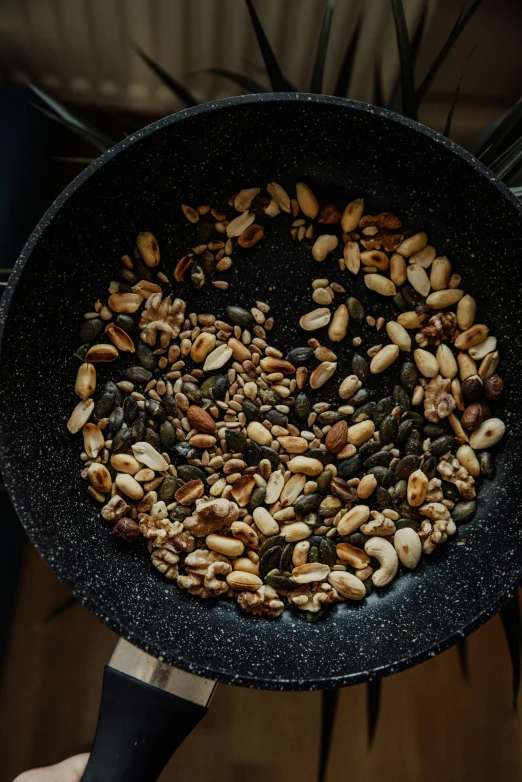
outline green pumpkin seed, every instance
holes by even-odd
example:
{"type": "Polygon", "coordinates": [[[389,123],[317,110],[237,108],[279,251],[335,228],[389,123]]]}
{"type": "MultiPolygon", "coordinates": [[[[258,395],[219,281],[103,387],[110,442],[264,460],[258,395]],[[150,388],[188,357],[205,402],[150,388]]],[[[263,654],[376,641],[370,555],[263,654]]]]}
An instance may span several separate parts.
{"type": "Polygon", "coordinates": [[[338,469],[338,476],[347,481],[351,478],[361,469],[362,464],[362,460],[361,455],[357,454],[340,462],[338,469]]]}
{"type": "Polygon", "coordinates": [[[359,323],[362,323],[364,319],[364,309],[361,303],[357,298],[353,297],[349,297],[347,300],[347,306],[350,317],[355,321],[359,323]]]}
{"type": "Polygon", "coordinates": [[[115,324],[129,335],[133,334],[136,329],[136,323],[134,319],[128,314],[124,313],[120,313],[115,320],[115,324]]]}
{"type": "Polygon", "coordinates": [[[436,439],[431,443],[430,450],[431,454],[437,458],[439,458],[453,447],[455,440],[454,436],[450,435],[446,435],[436,439]]]}
{"type": "Polygon", "coordinates": [[[397,448],[402,448],[408,439],[409,436],[415,427],[415,422],[411,420],[404,420],[400,422],[394,442],[397,448]]]}
{"type": "Polygon", "coordinates": [[[294,544],[289,543],[283,548],[279,564],[279,569],[282,573],[291,570],[292,554],[293,554],[294,544]]]}
{"type": "Polygon", "coordinates": [[[124,379],[128,380],[133,383],[137,385],[144,385],[149,382],[152,376],[152,372],[140,366],[134,366],[126,369],[123,373],[124,379]]]}
{"type": "Polygon", "coordinates": [[[352,371],[358,378],[361,382],[365,382],[369,375],[369,364],[364,357],[357,353],[354,353],[352,360],[352,371]]]}
{"type": "Polygon", "coordinates": [[[410,434],[407,440],[405,447],[405,455],[413,454],[421,456],[423,452],[423,438],[421,433],[417,429],[413,429],[410,434]]]}
{"type": "Polygon", "coordinates": [[[115,435],[112,440],[111,453],[116,454],[125,453],[130,447],[133,441],[133,436],[132,429],[128,428],[121,428],[115,435]]]}
{"type": "Polygon", "coordinates": [[[342,508],[342,503],[340,499],[332,495],[327,495],[321,502],[318,509],[318,513],[321,518],[327,518],[335,516],[342,508]]]}
{"type": "Polygon", "coordinates": [[[244,399],[242,403],[242,409],[248,421],[261,421],[263,417],[259,409],[253,402],[248,399],[244,399]]]}
{"type": "Polygon", "coordinates": [[[90,343],[97,339],[103,332],[105,324],[101,318],[95,318],[88,320],[84,320],[80,329],[79,335],[82,343],[90,343]]]}
{"type": "Polygon", "coordinates": [[[250,442],[246,447],[243,452],[243,457],[249,467],[257,466],[261,460],[261,454],[259,445],[254,442],[250,442]]]}
{"type": "Polygon", "coordinates": [[[425,300],[410,284],[406,284],[401,287],[401,291],[404,301],[407,306],[409,310],[416,310],[417,306],[425,304],[425,300]]]}
{"type": "Polygon", "coordinates": [[[392,396],[395,403],[401,407],[401,412],[409,411],[411,408],[411,402],[410,398],[405,390],[402,386],[395,386],[393,392],[392,396]]]}
{"type": "Polygon", "coordinates": [[[420,531],[420,522],[413,519],[406,518],[402,518],[395,522],[396,530],[406,528],[410,528],[416,531],[420,531]]]}
{"type": "Polygon", "coordinates": [[[394,498],[397,500],[401,500],[405,498],[407,493],[407,483],[405,479],[401,479],[395,484],[394,489],[394,498]]]}
{"type": "Polygon", "coordinates": [[[297,395],[295,399],[294,409],[296,414],[300,419],[305,420],[307,419],[310,413],[310,402],[308,398],[305,393],[301,391],[297,395]]]}
{"type": "Polygon", "coordinates": [[[395,403],[392,397],[388,396],[381,399],[377,404],[374,412],[373,419],[376,427],[379,427],[386,416],[390,415],[395,406],[395,403]]]}
{"type": "Polygon", "coordinates": [[[261,460],[266,459],[269,461],[273,470],[279,466],[280,461],[280,457],[278,453],[273,449],[269,446],[260,446],[260,454],[261,460]]]}
{"type": "Polygon", "coordinates": [[[255,509],[264,503],[266,494],[266,489],[263,487],[256,487],[252,492],[248,506],[248,511],[251,515],[255,509]]]}
{"type": "Polygon", "coordinates": [[[146,427],[144,435],[143,440],[151,445],[155,450],[160,451],[161,449],[159,434],[150,427],[146,427]]]}
{"type": "Polygon", "coordinates": [[[202,266],[198,263],[193,263],[190,267],[189,274],[190,278],[190,282],[192,286],[195,290],[200,290],[205,284],[206,280],[205,273],[202,266]]]}
{"type": "Polygon", "coordinates": [[[407,309],[407,307],[402,295],[399,291],[392,299],[395,305],[401,312],[405,312],[407,309]]]}
{"type": "Polygon", "coordinates": [[[114,435],[118,432],[125,420],[123,408],[119,406],[114,409],[110,415],[109,419],[108,430],[109,434],[114,435]]]}
{"type": "MultiPolygon", "coordinates": [[[[195,447],[191,445],[188,441],[184,441],[176,444],[172,450],[176,456],[183,460],[199,458],[201,451],[195,447]]],[[[178,475],[180,469],[178,467],[178,475]]]]}
{"type": "Polygon", "coordinates": [[[226,308],[226,316],[231,322],[244,328],[248,328],[255,325],[255,321],[251,312],[238,306],[230,306],[226,308]]]}
{"type": "Polygon", "coordinates": [[[296,367],[305,365],[310,363],[314,358],[314,349],[309,347],[296,347],[289,352],[286,358],[286,360],[293,364],[296,367]]]}
{"type": "Polygon", "coordinates": [[[365,420],[372,419],[375,413],[376,405],[375,401],[370,401],[358,408],[353,414],[351,418],[351,423],[359,423],[365,420]]]}
{"type": "Polygon", "coordinates": [[[168,421],[164,421],[161,425],[159,431],[160,440],[162,449],[166,450],[170,450],[175,446],[177,442],[176,431],[175,427],[168,421]]]}
{"type": "Polygon", "coordinates": [[[228,448],[233,453],[243,452],[247,445],[247,439],[240,431],[236,430],[225,430],[225,437],[228,448]]]}
{"type": "Polygon", "coordinates": [[[477,506],[476,501],[472,500],[470,501],[462,501],[457,503],[451,512],[451,517],[456,524],[461,524],[470,520],[475,514],[477,506]]]}
{"type": "Polygon", "coordinates": [[[314,493],[302,496],[295,502],[294,507],[297,516],[303,516],[309,513],[316,511],[319,507],[323,499],[322,495],[318,493],[314,493]]]}
{"type": "Polygon", "coordinates": [[[223,401],[229,389],[230,385],[227,375],[218,375],[213,385],[212,391],[212,395],[213,399],[219,401],[223,401]]]}
{"type": "Polygon", "coordinates": [[[320,427],[328,425],[332,426],[339,421],[345,419],[344,415],[336,411],[328,410],[318,415],[317,423],[320,427]]]}
{"type": "Polygon", "coordinates": [[[109,391],[105,391],[96,403],[94,409],[94,417],[98,420],[109,417],[115,405],[115,396],[113,392],[109,391]]]}
{"type": "Polygon", "coordinates": [[[442,479],[441,486],[444,496],[444,498],[453,502],[457,502],[460,498],[460,493],[456,485],[452,483],[442,479]]]}
{"type": "Polygon", "coordinates": [[[400,479],[408,479],[410,475],[418,469],[420,461],[420,457],[418,455],[410,454],[403,457],[396,466],[395,469],[396,476],[400,479]]]}
{"type": "Polygon", "coordinates": [[[84,344],[80,346],[74,351],[73,356],[77,358],[81,361],[83,362],[88,351],[90,347],[90,345],[88,344],[84,344]]]}
{"type": "Polygon", "coordinates": [[[184,482],[186,482],[199,479],[205,482],[206,478],[206,473],[198,467],[194,465],[182,464],[177,467],[178,477],[184,482]]]}
{"type": "Polygon", "coordinates": [[[271,424],[279,426],[286,428],[288,424],[288,416],[276,410],[273,409],[268,411],[265,415],[266,420],[268,420],[271,424]]]}
{"type": "Polygon", "coordinates": [[[138,409],[137,401],[135,398],[129,395],[125,399],[123,403],[123,409],[124,419],[130,426],[138,415],[139,407],[138,409]]]}
{"type": "Polygon", "coordinates": [[[273,575],[265,577],[265,583],[278,591],[286,592],[291,591],[297,589],[300,585],[289,578],[282,576],[273,575]]]}
{"type": "Polygon", "coordinates": [[[158,492],[158,499],[167,503],[167,502],[171,501],[175,493],[181,485],[181,483],[176,477],[170,476],[165,477],[157,490],[158,492]]]}
{"type": "Polygon", "coordinates": [[[194,510],[194,506],[184,506],[179,504],[169,512],[169,518],[173,521],[182,521],[190,516],[194,510]]]}
{"type": "Polygon", "coordinates": [[[202,396],[201,392],[199,388],[195,383],[191,382],[184,382],[182,386],[182,392],[189,400],[192,404],[197,405],[201,404],[202,396]]]}
{"type": "Polygon", "coordinates": [[[433,456],[425,461],[421,469],[429,480],[436,477],[437,471],[437,460],[433,456]]]}
{"type": "Polygon", "coordinates": [[[374,498],[378,508],[383,509],[392,507],[392,498],[389,492],[382,485],[378,485],[375,490],[372,496],[374,498]]]}
{"type": "Polygon", "coordinates": [[[282,553],[283,553],[283,548],[279,546],[273,546],[261,556],[259,563],[259,575],[263,580],[269,572],[275,568],[279,569],[279,565],[282,553]]]}
{"type": "Polygon", "coordinates": [[[381,466],[388,467],[390,463],[393,458],[393,454],[387,450],[382,450],[369,456],[365,461],[363,465],[364,469],[368,470],[376,466],[381,466]]]}
{"type": "Polygon", "coordinates": [[[139,417],[134,421],[134,422],[131,428],[132,430],[132,442],[134,443],[142,441],[145,432],[146,426],[145,420],[139,417]]]}
{"type": "Polygon", "coordinates": [[[326,494],[329,490],[332,479],[332,472],[328,470],[324,470],[316,479],[317,487],[317,491],[321,494],[326,494]]]}
{"type": "Polygon", "coordinates": [[[177,416],[177,405],[174,398],[168,394],[164,394],[162,397],[162,403],[168,417],[172,417],[173,418],[177,416]]]}
{"type": "Polygon", "coordinates": [[[397,477],[393,471],[388,468],[381,466],[376,466],[367,470],[367,474],[373,474],[375,477],[379,485],[384,486],[385,488],[389,487],[393,485],[397,482],[397,477]]]}
{"type": "Polygon", "coordinates": [[[259,548],[257,553],[261,558],[270,548],[277,546],[283,548],[285,544],[285,538],[280,535],[269,537],[263,542],[259,548]]]}
{"type": "Polygon", "coordinates": [[[403,517],[409,519],[420,520],[420,515],[417,509],[410,506],[408,502],[404,500],[399,502],[395,502],[393,506],[396,511],[403,517]]]}
{"type": "Polygon", "coordinates": [[[321,541],[319,548],[320,560],[322,563],[332,567],[335,565],[337,557],[336,547],[332,540],[328,538],[324,537],[321,541]]]}
{"type": "Polygon", "coordinates": [[[202,264],[204,271],[207,276],[211,278],[214,276],[216,269],[216,260],[213,254],[209,251],[204,251],[200,256],[200,260],[202,264]]]}
{"type": "Polygon", "coordinates": [[[310,550],[309,551],[307,560],[311,563],[317,563],[321,561],[320,558],[319,548],[316,546],[311,546],[310,550]]]}
{"type": "Polygon", "coordinates": [[[264,389],[258,387],[258,395],[264,405],[276,405],[281,403],[281,397],[274,390],[270,388],[264,389]]]}
{"type": "Polygon", "coordinates": [[[215,383],[219,376],[215,375],[206,378],[203,382],[200,389],[203,398],[208,398],[212,399],[213,398],[212,394],[212,390],[215,383]]]}
{"type": "Polygon", "coordinates": [[[370,400],[372,396],[372,392],[366,388],[360,388],[349,400],[350,404],[355,407],[365,404],[370,400]]]}
{"type": "Polygon", "coordinates": [[[441,424],[430,423],[424,426],[423,431],[426,437],[428,437],[434,440],[447,434],[448,434],[448,426],[445,424],[441,424]]]}
{"type": "Polygon", "coordinates": [[[379,441],[369,440],[359,447],[359,451],[360,457],[367,458],[371,455],[376,453],[380,451],[382,447],[379,441]]]}
{"type": "Polygon", "coordinates": [[[156,358],[153,353],[150,347],[146,345],[140,340],[138,340],[136,346],[136,355],[143,368],[151,372],[155,371],[157,365],[156,358]]]}
{"type": "Polygon", "coordinates": [[[145,401],[145,411],[148,417],[152,419],[156,423],[161,424],[166,418],[166,413],[161,403],[153,399],[149,399],[145,401]]]}
{"type": "Polygon", "coordinates": [[[397,432],[398,427],[397,418],[393,415],[389,414],[382,421],[379,428],[379,439],[382,445],[385,445],[393,442],[397,432]]]}
{"type": "Polygon", "coordinates": [[[364,544],[371,538],[359,531],[358,531],[346,536],[341,536],[343,541],[348,543],[358,548],[364,549],[364,544]]]}
{"type": "Polygon", "coordinates": [[[400,380],[405,389],[409,392],[412,393],[418,383],[418,372],[416,366],[412,362],[406,361],[402,366],[400,372],[400,380]]]}
{"type": "Polygon", "coordinates": [[[321,524],[322,522],[319,516],[316,512],[310,512],[303,516],[301,520],[309,527],[313,529],[321,524]]]}

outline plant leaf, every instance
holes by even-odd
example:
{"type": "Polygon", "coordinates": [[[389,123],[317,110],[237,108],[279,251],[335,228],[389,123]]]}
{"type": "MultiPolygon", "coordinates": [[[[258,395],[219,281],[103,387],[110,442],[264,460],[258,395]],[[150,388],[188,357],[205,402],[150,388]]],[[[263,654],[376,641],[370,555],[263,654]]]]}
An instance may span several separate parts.
{"type": "Polygon", "coordinates": [[[373,96],[373,104],[380,107],[384,107],[384,101],[382,79],[382,70],[380,61],[376,61],[374,65],[374,73],[373,96]]]}
{"type": "Polygon", "coordinates": [[[514,105],[497,120],[485,129],[469,147],[471,152],[485,161],[493,157],[489,153],[494,151],[497,156],[508,136],[514,132],[519,125],[522,133],[522,97],[514,105]]]}
{"type": "Polygon", "coordinates": [[[337,708],[338,704],[339,690],[337,689],[322,690],[321,734],[318,776],[318,782],[324,782],[326,774],[337,708]]]}
{"type": "Polygon", "coordinates": [[[446,41],[437,56],[417,91],[417,105],[421,102],[426,95],[444,61],[482,1],[483,0],[476,0],[465,14],[464,11],[467,4],[467,0],[465,0],[464,4],[450,33],[446,41]]]}
{"type": "Polygon", "coordinates": [[[166,85],[179,100],[188,107],[199,105],[199,102],[192,93],[181,84],[178,80],[173,77],[159,65],[135,43],[132,40],[130,43],[133,49],[162,82],[166,85]]]}
{"type": "Polygon", "coordinates": [[[338,74],[334,91],[334,95],[341,97],[346,97],[350,84],[351,79],[356,57],[359,40],[362,24],[362,18],[360,15],[357,22],[350,39],[338,74]]]}
{"type": "Polygon", "coordinates": [[[366,686],[367,698],[367,714],[368,736],[368,746],[372,746],[377,727],[380,709],[381,691],[381,680],[377,679],[368,682],[366,686]]]}
{"type": "Polygon", "coordinates": [[[310,85],[310,93],[322,93],[324,74],[326,61],[328,50],[328,45],[331,28],[333,13],[335,5],[335,0],[328,0],[323,17],[316,52],[312,75],[310,85]]]}
{"type": "Polygon", "coordinates": [[[452,122],[454,113],[457,103],[463,79],[467,66],[472,55],[476,48],[474,44],[467,58],[458,81],[456,89],[445,124],[443,135],[449,138],[450,136],[452,122]]]}
{"type": "Polygon", "coordinates": [[[98,130],[85,121],[81,117],[32,83],[28,83],[28,86],[50,111],[45,111],[39,104],[29,101],[33,107],[40,111],[50,118],[59,122],[75,132],[94,146],[100,151],[104,152],[116,143],[116,141],[98,130]]]}
{"type": "Polygon", "coordinates": [[[457,645],[457,650],[461,672],[463,677],[466,682],[469,682],[469,674],[468,655],[468,651],[466,638],[461,638],[457,645]]]}
{"type": "Polygon", "coordinates": [[[285,78],[280,68],[279,64],[273,51],[251,0],[246,0],[246,4],[249,12],[254,30],[270,82],[273,91],[296,91],[289,81],[285,78]]]}
{"type": "MultiPolygon", "coordinates": [[[[411,48],[411,57],[413,65],[416,63],[420,47],[426,24],[428,8],[428,4],[425,3],[411,39],[410,50],[411,48]]],[[[388,106],[391,110],[400,111],[401,99],[401,80],[399,74],[394,86],[388,106]]]]}
{"type": "Polygon", "coordinates": [[[269,90],[257,81],[241,74],[226,69],[218,68],[206,68],[189,75],[194,75],[200,73],[210,73],[216,75],[218,75],[230,80],[250,93],[259,93],[268,92],[269,90]]]}
{"type": "Polygon", "coordinates": [[[508,645],[512,665],[513,687],[513,709],[516,711],[521,678],[521,648],[522,634],[520,610],[517,593],[506,606],[500,610],[500,615],[506,640],[508,645]]]}
{"type": "Polygon", "coordinates": [[[514,195],[519,198],[522,198],[522,186],[512,187],[511,189],[514,195]]]}
{"type": "Polygon", "coordinates": [[[522,161],[522,137],[514,142],[510,147],[490,164],[491,171],[500,179],[505,180],[519,165],[522,161]]]}
{"type": "Polygon", "coordinates": [[[399,55],[401,82],[402,108],[402,113],[409,118],[416,119],[416,101],[413,68],[413,64],[411,54],[411,48],[402,0],[392,0],[392,7],[399,55]]]}

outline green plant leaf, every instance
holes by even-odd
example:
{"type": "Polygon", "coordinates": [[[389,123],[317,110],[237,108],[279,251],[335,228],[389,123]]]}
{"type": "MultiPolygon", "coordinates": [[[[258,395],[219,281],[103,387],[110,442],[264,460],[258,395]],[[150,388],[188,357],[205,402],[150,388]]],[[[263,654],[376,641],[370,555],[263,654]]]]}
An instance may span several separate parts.
{"type": "Polygon", "coordinates": [[[402,113],[409,118],[416,119],[416,100],[413,67],[410,42],[402,0],[391,0],[396,34],[400,65],[402,106],[402,113]]]}
{"type": "Polygon", "coordinates": [[[190,107],[199,105],[199,102],[192,93],[166,71],[158,64],[135,43],[131,41],[130,44],[136,53],[155,74],[171,91],[185,106],[190,107]]]}
{"type": "Polygon", "coordinates": [[[508,149],[492,162],[490,166],[491,171],[500,179],[505,180],[511,173],[515,171],[522,162],[522,137],[514,142],[508,149]]]}
{"type": "Polygon", "coordinates": [[[270,44],[251,0],[245,0],[251,19],[254,30],[264,62],[271,86],[273,91],[296,91],[289,81],[285,78],[280,68],[279,64],[270,44]]]}
{"type": "Polygon", "coordinates": [[[513,708],[516,712],[521,679],[521,651],[522,631],[520,611],[517,593],[505,607],[500,610],[500,615],[506,640],[508,647],[511,659],[513,683],[512,686],[512,700],[513,708]]]}
{"type": "Polygon", "coordinates": [[[476,48],[475,44],[472,48],[467,58],[458,81],[456,89],[445,124],[443,135],[449,138],[450,136],[452,122],[454,113],[457,103],[463,79],[467,66],[472,55],[476,48]]]}
{"type": "Polygon", "coordinates": [[[322,93],[324,74],[333,14],[335,4],[335,0],[328,0],[323,17],[316,52],[312,75],[310,85],[310,93],[322,93]]]}
{"type": "Polygon", "coordinates": [[[241,74],[226,69],[218,68],[206,68],[189,75],[195,75],[201,73],[208,73],[221,76],[235,83],[249,93],[259,93],[268,92],[269,90],[257,81],[241,74]]]}
{"type": "Polygon", "coordinates": [[[367,715],[368,737],[368,746],[372,746],[374,740],[379,718],[381,695],[381,688],[382,684],[380,679],[368,681],[366,686],[367,698],[367,715]]]}
{"type": "MultiPolygon", "coordinates": [[[[411,38],[410,48],[411,52],[411,59],[414,67],[417,60],[426,24],[428,7],[426,2],[422,9],[422,11],[411,38]]],[[[401,79],[399,74],[394,86],[388,106],[391,110],[400,111],[401,101],[401,79]]]]}
{"type": "Polygon", "coordinates": [[[468,149],[474,154],[485,162],[500,154],[503,145],[508,137],[518,130],[522,135],[522,97],[513,106],[498,119],[490,125],[469,145],[468,149]]]}
{"type": "Polygon", "coordinates": [[[31,83],[27,84],[31,90],[47,108],[47,110],[37,103],[28,101],[34,108],[53,120],[63,125],[71,130],[95,147],[99,152],[104,152],[117,142],[105,134],[99,131],[74,112],[52,97],[42,90],[31,83]]]}
{"type": "Polygon", "coordinates": [[[350,39],[338,74],[334,91],[334,95],[341,97],[346,97],[348,92],[354,67],[362,24],[362,18],[360,15],[356,24],[350,39]]]}
{"type": "Polygon", "coordinates": [[[447,39],[437,56],[417,91],[417,105],[421,102],[426,95],[444,61],[472,17],[480,5],[483,0],[476,0],[472,5],[468,11],[464,13],[467,2],[466,0],[447,39]]]}
{"type": "Polygon", "coordinates": [[[318,782],[324,782],[326,775],[330,750],[334,727],[335,719],[338,703],[339,693],[339,689],[329,689],[322,692],[321,729],[321,735],[319,759],[318,782]]]}

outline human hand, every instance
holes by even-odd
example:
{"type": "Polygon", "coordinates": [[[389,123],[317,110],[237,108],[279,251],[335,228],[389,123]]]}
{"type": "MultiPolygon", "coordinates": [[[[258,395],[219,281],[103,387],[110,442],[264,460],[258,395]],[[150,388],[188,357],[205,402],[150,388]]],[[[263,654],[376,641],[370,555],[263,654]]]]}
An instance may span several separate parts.
{"type": "Polygon", "coordinates": [[[80,782],[82,776],[85,770],[89,757],[89,753],[82,753],[69,758],[57,764],[43,768],[28,770],[17,776],[13,782],[80,782]]]}

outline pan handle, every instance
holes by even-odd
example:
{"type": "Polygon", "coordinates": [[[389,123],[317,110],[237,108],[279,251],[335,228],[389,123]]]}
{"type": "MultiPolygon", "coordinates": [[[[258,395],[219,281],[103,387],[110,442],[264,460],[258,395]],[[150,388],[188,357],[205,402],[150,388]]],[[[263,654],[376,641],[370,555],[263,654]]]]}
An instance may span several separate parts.
{"type": "Polygon", "coordinates": [[[207,708],[148,684],[106,665],[104,673],[102,697],[94,744],[87,767],[82,778],[82,782],[156,782],[157,778],[173,753],[206,714],[207,708]]]}

